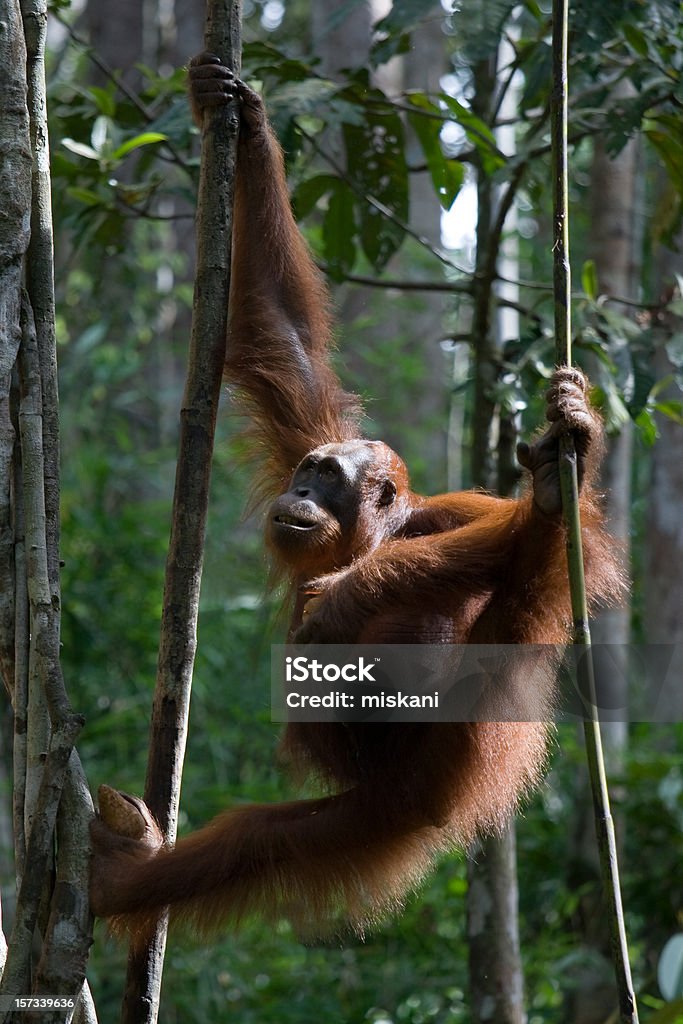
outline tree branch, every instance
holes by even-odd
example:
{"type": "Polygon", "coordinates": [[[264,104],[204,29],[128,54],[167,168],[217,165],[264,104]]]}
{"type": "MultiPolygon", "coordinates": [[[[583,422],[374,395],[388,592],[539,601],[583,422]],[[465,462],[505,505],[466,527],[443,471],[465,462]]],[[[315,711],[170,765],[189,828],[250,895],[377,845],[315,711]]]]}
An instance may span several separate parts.
{"type": "MultiPolygon", "coordinates": [[[[61,720],[53,731],[45,761],[28,843],[24,870],[17,900],[14,925],[10,941],[7,962],[0,989],[2,996],[17,996],[31,991],[30,965],[31,951],[41,898],[53,850],[53,838],[57,813],[67,767],[76,737],[84,721],[78,716],[72,715],[61,720]]],[[[11,1019],[11,1014],[5,1020],[11,1019]]]]}
{"type": "MultiPolygon", "coordinates": [[[[469,295],[471,288],[469,282],[459,281],[455,282],[443,281],[422,281],[403,279],[392,279],[353,274],[343,274],[343,281],[367,287],[408,291],[441,292],[451,294],[455,292],[469,295]]],[[[323,273],[328,274],[329,270],[326,264],[321,262],[317,264],[323,273]]]]}
{"type": "MultiPolygon", "coordinates": [[[[175,840],[194,657],[202,565],[215,427],[226,345],[234,184],[237,153],[238,112],[235,101],[229,106],[204,113],[197,219],[197,270],[188,368],[181,412],[180,436],[170,540],[166,568],[160,643],[144,799],[171,844],[175,840]]],[[[165,918],[159,922],[154,936],[146,948],[130,954],[122,1017],[125,1024],[153,1024],[157,1020],[167,925],[165,918]]],[[[224,63],[239,73],[241,61],[241,0],[208,0],[205,48],[221,57],[224,63]]]]}
{"type": "Polygon", "coordinates": [[[3,197],[3,214],[0,218],[0,670],[5,687],[11,693],[14,676],[14,604],[12,598],[14,590],[14,537],[11,513],[11,466],[14,452],[15,434],[11,419],[10,396],[12,372],[20,342],[20,292],[23,258],[29,243],[29,227],[26,217],[31,201],[31,159],[24,69],[26,60],[25,46],[17,2],[8,4],[0,39],[0,193],[3,197]]]}

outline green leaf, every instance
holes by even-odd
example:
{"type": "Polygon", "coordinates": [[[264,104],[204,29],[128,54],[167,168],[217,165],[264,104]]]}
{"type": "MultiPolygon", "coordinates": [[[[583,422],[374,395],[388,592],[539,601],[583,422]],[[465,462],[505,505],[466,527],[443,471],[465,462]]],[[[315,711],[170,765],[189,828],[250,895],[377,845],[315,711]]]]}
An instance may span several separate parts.
{"type": "Polygon", "coordinates": [[[120,160],[129,153],[137,148],[159,142],[166,141],[167,137],[165,134],[157,132],[145,132],[134,137],[128,140],[114,150],[111,155],[111,159],[120,160]]]}
{"type": "Polygon", "coordinates": [[[369,200],[359,206],[361,243],[363,250],[375,269],[381,270],[403,241],[404,231],[401,222],[407,221],[409,201],[408,192],[408,174],[405,158],[405,147],[403,123],[380,90],[367,90],[359,81],[365,95],[368,114],[362,125],[345,125],[343,131],[349,173],[355,185],[369,200]]]}
{"type": "Polygon", "coordinates": [[[670,361],[676,368],[683,368],[683,332],[677,332],[669,338],[665,345],[665,350],[670,361]]]}
{"type": "Polygon", "coordinates": [[[104,198],[97,193],[89,189],[80,187],[68,187],[67,194],[73,198],[89,206],[101,205],[105,202],[104,198]]]}
{"type": "Polygon", "coordinates": [[[453,97],[442,93],[442,97],[455,121],[465,130],[469,140],[477,150],[481,158],[483,171],[489,176],[506,164],[505,158],[499,151],[492,131],[478,116],[453,97]]]}
{"type": "Polygon", "coordinates": [[[683,1021],[683,999],[678,999],[674,1002],[668,1003],[648,1018],[648,1024],[681,1024],[683,1021]]]}
{"type": "Polygon", "coordinates": [[[339,84],[328,80],[317,78],[309,78],[303,81],[294,79],[278,85],[277,90],[269,100],[269,111],[275,111],[279,118],[286,116],[291,119],[293,110],[297,116],[312,113],[324,117],[324,109],[330,101],[339,91],[339,84]]]}
{"type": "Polygon", "coordinates": [[[602,342],[593,340],[586,334],[579,334],[575,339],[574,344],[583,351],[588,351],[592,353],[602,365],[608,368],[611,373],[615,372],[615,368],[614,361],[602,342]]]}
{"type": "Polygon", "coordinates": [[[622,428],[631,419],[628,410],[616,388],[611,378],[606,378],[601,388],[595,389],[601,393],[599,403],[602,411],[607,433],[612,436],[618,435],[622,428]]]}
{"type": "Polygon", "coordinates": [[[654,403],[654,408],[671,420],[679,424],[683,424],[683,402],[676,400],[668,400],[654,403]]]}
{"type": "Polygon", "coordinates": [[[646,37],[642,31],[624,19],[620,26],[625,38],[635,53],[642,57],[647,57],[648,53],[648,45],[646,37]]]}
{"type": "Polygon", "coordinates": [[[539,22],[543,22],[544,17],[540,7],[536,0],[525,0],[524,6],[535,19],[539,22]]]}
{"type": "Polygon", "coordinates": [[[95,86],[91,86],[88,91],[93,98],[100,113],[108,117],[113,118],[116,112],[116,103],[114,98],[109,90],[95,86]]]}
{"type": "Polygon", "coordinates": [[[61,140],[65,148],[77,155],[81,156],[87,159],[98,161],[99,157],[98,153],[90,146],[84,144],[70,138],[65,138],[61,140]]]}
{"type": "Polygon", "coordinates": [[[651,390],[650,398],[654,400],[659,395],[665,392],[670,387],[674,380],[674,376],[672,374],[668,374],[656,381],[651,390]]]}
{"type": "Polygon", "coordinates": [[[275,75],[279,81],[303,81],[311,77],[312,71],[311,66],[303,62],[289,57],[270,43],[260,42],[245,43],[243,55],[245,64],[248,68],[250,77],[262,78],[275,75]]]}
{"type": "Polygon", "coordinates": [[[103,156],[107,147],[110,137],[112,126],[111,119],[103,115],[99,115],[95,120],[91,131],[91,143],[92,147],[97,153],[100,158],[103,156]]]}
{"type": "Polygon", "coordinates": [[[428,13],[433,13],[434,5],[433,0],[394,0],[388,14],[377,22],[374,27],[376,31],[390,33],[403,32],[410,29],[428,13]]]}
{"type": "Polygon", "coordinates": [[[633,372],[633,391],[629,403],[629,410],[632,417],[636,418],[646,406],[653,387],[656,382],[656,377],[653,371],[653,355],[651,346],[645,344],[633,345],[630,350],[633,372]]]}
{"type": "Polygon", "coordinates": [[[297,220],[304,218],[311,212],[323,195],[336,188],[339,179],[333,175],[327,174],[321,174],[303,181],[297,186],[292,195],[292,203],[297,220]]]}
{"type": "Polygon", "coordinates": [[[522,67],[524,74],[524,82],[522,95],[520,103],[520,109],[527,110],[543,103],[547,93],[547,86],[551,77],[552,65],[552,53],[550,45],[545,40],[540,40],[522,47],[523,60],[522,67]]]}
{"type": "Polygon", "coordinates": [[[385,37],[379,37],[372,45],[370,55],[372,67],[376,68],[386,63],[394,57],[407,54],[410,50],[411,40],[409,33],[405,32],[400,34],[392,34],[385,37]]]}
{"type": "Polygon", "coordinates": [[[675,138],[661,131],[649,129],[644,133],[650,142],[657,151],[677,191],[683,195],[683,145],[675,138]]]}
{"type": "Polygon", "coordinates": [[[598,284],[597,269],[594,260],[590,259],[584,262],[581,274],[582,286],[585,294],[594,301],[598,298],[598,284]]]}
{"type": "Polygon", "coordinates": [[[658,437],[658,431],[656,423],[652,414],[648,408],[643,408],[634,421],[636,425],[640,439],[648,447],[652,447],[655,443],[658,437]]]}
{"type": "Polygon", "coordinates": [[[334,178],[334,185],[323,224],[323,240],[325,257],[332,277],[338,280],[342,279],[352,268],[355,260],[356,251],[353,239],[355,234],[354,211],[355,197],[345,182],[334,178]]]}
{"type": "Polygon", "coordinates": [[[391,4],[386,5],[389,9],[388,13],[373,25],[375,41],[371,49],[371,65],[375,67],[387,62],[394,56],[409,53],[412,44],[410,32],[426,19],[448,17],[443,11],[435,10],[434,0],[394,0],[391,4]]]}
{"type": "Polygon", "coordinates": [[[603,323],[603,330],[609,335],[611,339],[624,339],[634,341],[638,341],[642,336],[642,329],[629,317],[610,308],[609,306],[603,305],[599,311],[599,316],[603,323]]]}
{"type": "Polygon", "coordinates": [[[468,888],[467,881],[465,878],[454,876],[448,879],[446,888],[449,894],[454,896],[461,897],[465,896],[468,888]]]}
{"type": "Polygon", "coordinates": [[[437,115],[436,117],[429,117],[419,114],[408,114],[409,121],[421,145],[436,194],[443,209],[450,209],[464,181],[464,167],[459,163],[446,157],[443,152],[440,139],[442,125],[439,108],[422,94],[413,94],[408,97],[410,103],[420,110],[437,115]]]}

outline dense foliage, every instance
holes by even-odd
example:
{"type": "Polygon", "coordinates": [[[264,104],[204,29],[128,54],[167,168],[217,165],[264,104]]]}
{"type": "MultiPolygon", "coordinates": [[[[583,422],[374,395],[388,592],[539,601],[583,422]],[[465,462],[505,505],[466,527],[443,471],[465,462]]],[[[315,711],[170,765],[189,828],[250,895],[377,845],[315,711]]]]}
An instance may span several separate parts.
{"type": "MultiPolygon", "coordinates": [[[[87,51],[67,35],[54,57],[50,86],[57,253],[63,444],[64,669],[74,700],[89,720],[79,745],[93,787],[103,780],[137,793],[142,787],[172,483],[175,428],[191,293],[191,251],[187,244],[197,170],[196,134],[186,108],[183,70],[164,75],[143,67],[143,86],[133,98],[110,80],[94,85],[87,51]]],[[[456,317],[467,323],[472,279],[463,256],[429,244],[412,230],[406,132],[413,131],[437,201],[449,210],[473,168],[524,203],[527,230],[520,240],[522,335],[503,351],[496,399],[503,410],[523,411],[530,426],[539,422],[538,385],[551,365],[548,150],[549,23],[547,9],[529,0],[519,18],[514,62],[501,80],[522,74],[514,159],[501,154],[492,125],[472,110],[476,65],[491,58],[514,6],[507,0],[467,5],[443,17],[444,39],[453,66],[446,89],[389,94],[370,81],[368,68],[353,68],[334,81],[323,74],[296,34],[288,34],[289,6],[280,29],[246,45],[244,75],[262,84],[291,168],[295,207],[332,281],[385,272],[402,245],[424,277],[454,289],[444,335],[457,334],[456,317]]],[[[680,136],[683,38],[677,3],[604,0],[598,5],[579,1],[573,14],[572,113],[575,270],[582,289],[574,310],[577,350],[597,357],[599,391],[611,431],[631,416],[640,427],[640,460],[657,437],[655,411],[681,420],[680,394],[665,398],[652,361],[663,315],[682,314],[680,302],[631,317],[604,304],[584,242],[587,159],[594,136],[604,136],[615,155],[634,133],[649,141],[647,194],[665,190],[644,242],[648,250],[679,233],[683,206],[683,147],[680,136]],[[627,99],[617,86],[626,80],[635,88],[627,99]]],[[[463,860],[453,855],[403,917],[361,945],[340,949],[304,949],[286,932],[253,927],[208,949],[173,940],[164,985],[164,1021],[298,1021],[467,1022],[463,860]]],[[[231,801],[278,799],[286,786],[272,764],[276,736],[269,721],[268,646],[282,625],[274,620],[255,521],[241,519],[249,470],[241,462],[237,424],[224,417],[215,473],[184,797],[183,827],[196,827],[231,801]]],[[[580,941],[600,914],[597,873],[575,885],[576,834],[585,829],[586,781],[575,734],[563,728],[549,781],[530,806],[519,827],[522,933],[530,1023],[561,1022],[568,995],[595,965],[594,953],[580,941]]],[[[661,1006],[654,974],[657,956],[682,915],[683,785],[679,757],[683,727],[634,727],[623,773],[614,779],[617,808],[624,826],[624,882],[637,985],[646,1014],[661,1006]]],[[[386,300],[368,302],[340,350],[340,370],[349,382],[381,397],[370,410],[372,428],[387,433],[418,465],[418,483],[440,482],[444,471],[421,457],[427,425],[404,415],[424,382],[422,338],[382,336],[386,300]]],[[[375,66],[410,51],[411,33],[434,6],[420,0],[402,0],[377,27],[371,56],[375,66]]],[[[102,1022],[115,1019],[124,966],[120,949],[99,943],[90,973],[102,1022]]],[[[454,392],[468,426],[472,398],[466,370],[454,392]]],[[[674,333],[665,343],[678,375],[683,367],[683,335],[674,333]]],[[[419,308],[420,298],[406,291],[401,309],[419,308]]]]}

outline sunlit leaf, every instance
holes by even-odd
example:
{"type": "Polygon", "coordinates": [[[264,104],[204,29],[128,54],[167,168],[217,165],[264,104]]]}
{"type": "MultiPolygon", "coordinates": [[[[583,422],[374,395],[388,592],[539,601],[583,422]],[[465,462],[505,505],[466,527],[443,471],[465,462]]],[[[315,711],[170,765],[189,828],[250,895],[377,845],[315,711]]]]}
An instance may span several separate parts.
{"type": "Polygon", "coordinates": [[[666,400],[654,403],[654,408],[671,420],[679,424],[683,424],[683,402],[676,400],[666,400]]]}
{"type": "Polygon", "coordinates": [[[167,135],[157,132],[145,132],[134,137],[128,140],[113,151],[111,155],[112,159],[120,160],[130,152],[141,147],[155,143],[167,140],[167,135]]]}
{"type": "Polygon", "coordinates": [[[639,414],[634,421],[636,425],[640,439],[646,446],[651,447],[655,444],[658,436],[658,432],[656,423],[652,414],[646,407],[639,414]]]}
{"type": "Polygon", "coordinates": [[[84,144],[70,138],[65,138],[61,140],[65,148],[77,155],[81,156],[87,159],[98,161],[99,157],[98,153],[90,146],[84,144]]]}
{"type": "Polygon", "coordinates": [[[476,148],[480,156],[483,169],[486,174],[492,174],[501,167],[505,165],[505,158],[498,149],[496,141],[492,131],[480,118],[456,99],[446,94],[442,94],[444,100],[452,117],[465,131],[471,144],[476,148]]]}
{"type": "Polygon", "coordinates": [[[594,301],[598,298],[598,284],[597,269],[594,260],[590,259],[584,262],[581,274],[582,286],[585,294],[594,301]]]}
{"type": "Polygon", "coordinates": [[[524,6],[535,19],[540,22],[544,20],[544,16],[542,11],[536,0],[526,0],[524,6]]]}
{"type": "Polygon", "coordinates": [[[107,145],[111,130],[111,119],[103,115],[99,115],[94,121],[91,133],[91,140],[92,148],[101,156],[107,145]]]}
{"type": "Polygon", "coordinates": [[[450,209],[464,181],[464,167],[458,162],[445,156],[441,145],[440,136],[442,125],[439,108],[422,94],[412,94],[408,98],[412,105],[428,114],[437,115],[432,117],[419,114],[408,114],[409,121],[421,145],[436,194],[442,207],[446,210],[450,209]]]}
{"type": "Polygon", "coordinates": [[[91,86],[88,91],[95,101],[100,113],[110,118],[114,117],[116,110],[116,102],[112,94],[106,89],[95,86],[91,86]]]}

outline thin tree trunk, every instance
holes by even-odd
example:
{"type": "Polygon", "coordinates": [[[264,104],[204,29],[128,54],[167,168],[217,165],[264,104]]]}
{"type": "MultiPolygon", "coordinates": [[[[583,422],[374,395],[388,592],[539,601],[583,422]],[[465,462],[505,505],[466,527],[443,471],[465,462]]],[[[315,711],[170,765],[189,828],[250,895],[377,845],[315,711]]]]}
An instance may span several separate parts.
{"type": "MultiPolygon", "coordinates": [[[[63,1019],[69,1021],[83,982],[92,924],[87,910],[88,826],[93,807],[72,745],[83,721],[72,712],[59,665],[60,607],[59,564],[59,417],[57,388],[50,179],[44,60],[47,8],[44,0],[4,0],[0,5],[0,142],[5,216],[1,221],[14,237],[6,239],[0,230],[0,425],[3,499],[0,503],[0,576],[4,580],[0,621],[3,679],[12,696],[15,720],[13,800],[18,897],[1,990],[4,997],[54,992],[72,999],[72,1007],[64,1010],[63,1019]],[[60,819],[58,886],[53,890],[54,833],[60,819]],[[35,965],[36,928],[42,939],[42,953],[35,965]],[[9,389],[13,362],[15,379],[14,394],[9,389]]],[[[48,1018],[37,1012],[37,1023],[48,1018]]]]}
{"type": "Polygon", "coordinates": [[[5,688],[11,693],[14,685],[14,539],[10,487],[15,440],[10,405],[11,379],[21,336],[19,318],[23,258],[29,243],[29,216],[31,197],[31,161],[25,68],[26,53],[18,0],[2,0],[0,12],[4,29],[0,36],[0,193],[3,197],[3,216],[0,220],[0,669],[5,688]]]}
{"type": "MultiPolygon", "coordinates": [[[[486,838],[477,849],[468,867],[467,922],[469,961],[470,1006],[473,1024],[525,1024],[523,977],[519,937],[516,844],[515,826],[513,821],[501,836],[486,838]]],[[[477,189],[478,206],[476,274],[473,284],[473,308],[472,331],[474,385],[474,405],[472,418],[471,485],[492,489],[497,484],[514,485],[516,475],[509,465],[509,456],[514,446],[500,444],[515,427],[511,421],[502,422],[498,415],[495,390],[500,370],[500,321],[491,316],[494,293],[493,271],[496,267],[500,238],[492,235],[503,196],[485,174],[479,173],[477,189]],[[499,445],[495,446],[496,427],[499,433],[499,445]],[[498,466],[493,458],[498,447],[498,466]]],[[[485,121],[489,120],[497,78],[497,60],[495,56],[478,65],[475,73],[476,95],[473,108],[485,121]]]]}
{"type": "MultiPolygon", "coordinates": [[[[230,274],[231,235],[238,119],[230,108],[205,113],[197,218],[198,261],[187,379],[182,405],[179,448],[171,532],[166,570],[159,654],[144,800],[163,830],[166,842],[173,844],[176,836],[182,767],[185,748],[194,657],[214,436],[225,352],[230,274]]],[[[125,1024],[155,1024],[158,1014],[168,920],[162,918],[149,945],[130,954],[122,1017],[125,1024]]],[[[241,6],[239,0],[208,0],[205,48],[218,55],[239,74],[241,63],[241,6]]]]}
{"type": "MultiPolygon", "coordinates": [[[[631,139],[615,159],[610,157],[602,140],[598,137],[595,142],[591,179],[591,219],[589,251],[595,262],[600,293],[614,296],[638,297],[641,271],[638,197],[639,142],[631,139]]],[[[605,493],[608,527],[623,555],[625,566],[630,562],[631,495],[633,431],[630,420],[622,428],[617,436],[610,438],[602,469],[602,480],[605,493]]],[[[625,687],[627,664],[627,646],[630,641],[631,606],[626,604],[598,615],[592,625],[593,643],[615,645],[613,651],[620,658],[621,670],[619,674],[625,687]]],[[[622,770],[627,736],[626,722],[604,729],[605,746],[611,768],[618,772],[622,770]]],[[[611,355],[618,366],[628,357],[626,340],[611,355]]],[[[634,88],[626,81],[621,88],[625,96],[631,96],[634,88]]],[[[627,316],[627,307],[616,305],[618,311],[627,316]]]]}
{"type": "MultiPolygon", "coordinates": [[[[88,0],[83,15],[92,47],[109,65],[119,71],[126,84],[138,91],[143,81],[137,64],[150,58],[151,54],[145,51],[145,12],[149,10],[149,5],[142,0],[117,0],[115,14],[110,3],[105,0],[88,0]]],[[[93,76],[99,85],[108,85],[107,81],[100,71],[94,69],[93,76]]]]}
{"type": "MultiPolygon", "coordinates": [[[[11,697],[25,736],[26,718],[26,693],[22,686],[17,696],[15,684],[16,635],[15,628],[17,613],[15,582],[17,570],[15,548],[16,539],[13,495],[14,459],[17,446],[16,422],[11,405],[12,375],[21,339],[20,315],[23,262],[30,238],[29,223],[31,200],[31,155],[27,104],[26,49],[18,0],[4,0],[0,6],[0,21],[4,29],[0,34],[0,193],[3,197],[3,216],[0,220],[0,667],[5,688],[11,697]]],[[[26,750],[24,745],[19,771],[15,772],[15,794],[20,793],[19,817],[21,822],[17,865],[22,864],[25,851],[23,838],[26,750]]],[[[5,974],[6,944],[3,934],[3,979],[5,974]]]]}
{"type": "MultiPolygon", "coordinates": [[[[644,575],[645,585],[645,604],[644,617],[647,643],[674,645],[667,679],[677,681],[683,677],[683,552],[683,520],[680,511],[683,500],[683,430],[679,422],[657,414],[659,436],[650,454],[650,478],[644,575]]],[[[672,295],[674,275],[683,276],[683,232],[678,237],[678,248],[676,252],[662,247],[657,257],[656,274],[659,295],[666,299],[672,295]]],[[[658,380],[674,375],[676,371],[664,347],[669,338],[683,330],[683,318],[670,316],[663,323],[655,359],[655,372],[658,380]]],[[[659,394],[659,398],[681,400],[681,390],[672,382],[667,392],[659,394]]],[[[681,701],[674,698],[671,721],[676,721],[681,701]]]]}
{"type": "Polygon", "coordinates": [[[469,887],[467,907],[467,936],[469,948],[470,1007],[472,1021],[502,1024],[523,1024],[526,1020],[518,924],[518,897],[515,829],[511,825],[500,838],[490,838],[474,853],[469,866],[469,887]]]}
{"type": "Polygon", "coordinates": [[[361,0],[347,7],[345,14],[337,0],[319,0],[311,6],[311,19],[312,49],[319,58],[322,73],[333,78],[344,68],[361,67],[367,64],[371,38],[371,0],[361,0]]]}

